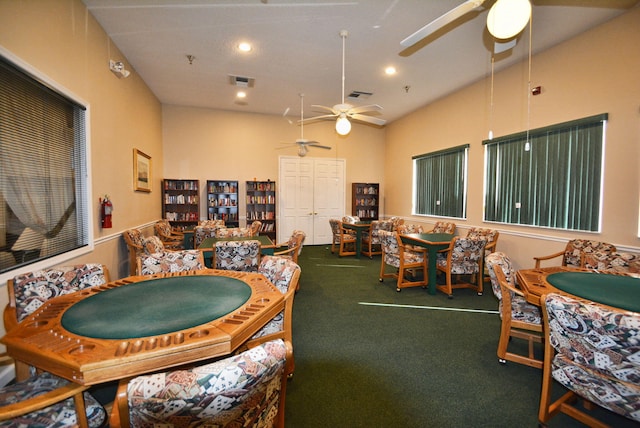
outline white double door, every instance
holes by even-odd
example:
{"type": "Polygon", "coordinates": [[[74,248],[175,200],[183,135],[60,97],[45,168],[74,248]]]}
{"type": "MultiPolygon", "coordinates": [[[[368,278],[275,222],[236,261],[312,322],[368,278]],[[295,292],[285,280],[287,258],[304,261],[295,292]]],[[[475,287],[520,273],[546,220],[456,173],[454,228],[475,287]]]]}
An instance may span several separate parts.
{"type": "Polygon", "coordinates": [[[278,215],[278,242],[285,242],[294,230],[303,230],[306,234],[305,245],[316,245],[331,244],[332,234],[329,222],[329,218],[342,218],[345,211],[345,159],[294,157],[281,156],[279,166],[278,215]]]}

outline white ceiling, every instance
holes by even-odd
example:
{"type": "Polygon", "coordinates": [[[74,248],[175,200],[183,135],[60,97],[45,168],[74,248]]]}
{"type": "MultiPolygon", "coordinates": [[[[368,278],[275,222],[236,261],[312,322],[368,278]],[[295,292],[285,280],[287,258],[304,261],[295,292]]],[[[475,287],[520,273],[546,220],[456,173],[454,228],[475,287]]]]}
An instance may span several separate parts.
{"type": "MultiPolygon", "coordinates": [[[[290,107],[289,120],[300,118],[300,93],[304,94],[305,118],[323,113],[310,107],[314,104],[332,106],[341,102],[342,48],[341,29],[349,32],[346,43],[345,97],[353,91],[372,92],[367,99],[345,99],[352,105],[379,104],[384,108],[378,117],[392,121],[432,101],[490,74],[493,43],[486,29],[486,14],[494,0],[488,0],[479,11],[467,14],[421,44],[403,51],[400,41],[434,19],[461,4],[465,0],[332,0],[82,0],[126,58],[118,58],[112,53],[112,60],[124,60],[128,68],[141,77],[162,103],[256,113],[281,115],[290,107]],[[229,84],[229,74],[255,78],[255,86],[247,90],[248,96],[244,102],[237,102],[235,95],[239,88],[229,84]],[[235,47],[239,41],[249,41],[255,47],[250,54],[240,54],[235,47]],[[384,67],[394,65],[399,73],[391,77],[384,75],[384,67]],[[196,58],[190,65],[186,55],[192,55],[196,58]]],[[[623,13],[638,4],[637,0],[533,0],[532,50],[536,53],[623,13]]],[[[496,60],[496,70],[527,58],[530,32],[528,26],[512,53],[496,60]]],[[[531,78],[535,82],[535,63],[531,78]]]]}

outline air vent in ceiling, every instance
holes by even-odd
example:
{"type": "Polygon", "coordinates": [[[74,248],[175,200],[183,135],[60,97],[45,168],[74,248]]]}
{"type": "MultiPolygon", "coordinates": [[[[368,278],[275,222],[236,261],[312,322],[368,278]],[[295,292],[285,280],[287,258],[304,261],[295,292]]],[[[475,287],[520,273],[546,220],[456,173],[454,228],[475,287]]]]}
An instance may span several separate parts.
{"type": "Polygon", "coordinates": [[[242,87],[254,87],[255,82],[255,78],[239,76],[235,75],[229,75],[229,80],[231,85],[242,87]]]}
{"type": "Polygon", "coordinates": [[[369,98],[369,97],[374,94],[370,92],[358,91],[353,91],[346,97],[353,99],[359,99],[357,100],[365,99],[369,98]]]}

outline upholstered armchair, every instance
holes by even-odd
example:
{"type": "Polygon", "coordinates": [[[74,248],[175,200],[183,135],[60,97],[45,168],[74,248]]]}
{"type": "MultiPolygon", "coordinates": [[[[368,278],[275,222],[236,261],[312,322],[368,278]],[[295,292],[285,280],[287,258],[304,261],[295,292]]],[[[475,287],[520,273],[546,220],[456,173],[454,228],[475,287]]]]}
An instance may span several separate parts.
{"type": "Polygon", "coordinates": [[[160,239],[164,243],[165,248],[172,249],[182,249],[184,246],[184,235],[173,230],[169,222],[165,220],[160,220],[154,224],[155,233],[160,239]]]}
{"type": "Polygon", "coordinates": [[[382,255],[379,281],[382,282],[386,278],[392,278],[396,279],[396,291],[400,292],[402,288],[418,286],[426,287],[428,278],[427,271],[427,255],[423,252],[418,252],[410,250],[402,242],[397,232],[381,231],[379,233],[382,250],[382,255]],[[414,276],[415,270],[422,270],[422,280],[407,279],[406,276],[414,276]],[[387,272],[386,266],[390,266],[394,268],[393,272],[387,272]]]}
{"type": "MultiPolygon", "coordinates": [[[[162,253],[166,251],[166,249],[163,243],[158,236],[153,235],[143,239],[143,253],[146,254],[162,253]]],[[[137,261],[136,264],[137,267],[137,261]]]]}
{"type": "Polygon", "coordinates": [[[342,225],[342,221],[337,219],[330,219],[329,221],[333,234],[331,252],[333,254],[337,247],[339,256],[347,256],[356,254],[356,237],[353,231],[345,229],[342,225]]]}
{"type": "Polygon", "coordinates": [[[389,219],[392,225],[391,227],[391,231],[398,231],[399,226],[403,224],[404,224],[404,220],[399,217],[395,216],[394,216],[389,219]]]}
{"type": "Polygon", "coordinates": [[[448,248],[440,252],[436,261],[437,270],[445,273],[446,277],[446,285],[436,285],[437,289],[445,293],[449,298],[453,298],[452,289],[469,288],[476,291],[478,295],[482,295],[483,291],[482,268],[482,263],[484,256],[484,250],[487,240],[481,239],[454,237],[448,248]],[[476,278],[475,283],[467,282],[458,282],[454,283],[452,280],[453,275],[469,275],[476,278]]]}
{"type": "Polygon", "coordinates": [[[217,231],[225,226],[215,225],[199,225],[194,228],[194,248],[198,248],[206,238],[212,237],[216,237],[217,231]]]}
{"type": "Polygon", "coordinates": [[[129,275],[135,275],[136,271],[137,262],[137,258],[144,253],[144,237],[142,233],[139,229],[131,229],[123,231],[123,237],[127,245],[128,252],[129,256],[129,275]]]}
{"type": "Polygon", "coordinates": [[[501,328],[497,354],[500,363],[505,364],[507,360],[533,367],[542,368],[542,360],[535,357],[534,343],[541,343],[543,338],[542,329],[542,315],[539,307],[527,302],[522,291],[516,288],[515,273],[510,259],[504,252],[494,252],[485,256],[485,262],[491,281],[492,290],[499,303],[499,311],[501,319],[501,328]],[[511,342],[512,338],[525,339],[528,343],[528,355],[523,355],[508,351],[508,347],[511,342]]]}
{"type": "Polygon", "coordinates": [[[198,226],[207,227],[225,227],[225,221],[221,219],[213,219],[209,220],[202,220],[198,222],[198,226]]]}
{"type": "Polygon", "coordinates": [[[354,216],[348,215],[347,216],[343,216],[342,221],[344,223],[356,223],[360,222],[360,218],[358,216],[354,216]]]}
{"type": "MultiPolygon", "coordinates": [[[[499,231],[492,229],[487,229],[483,228],[471,227],[468,231],[466,237],[471,238],[482,239],[486,240],[487,244],[485,246],[485,253],[484,257],[493,252],[496,251],[496,247],[499,235],[499,231]]],[[[490,279],[489,274],[483,264],[483,269],[484,281],[489,281],[490,279]]]]}
{"type": "Polygon", "coordinates": [[[112,426],[150,427],[155,426],[267,427],[284,427],[284,411],[287,381],[293,349],[291,343],[278,339],[260,345],[233,356],[191,368],[179,369],[141,376],[120,382],[110,421],[112,426]]]}
{"type": "Polygon", "coordinates": [[[301,254],[304,241],[306,237],[306,233],[301,230],[294,230],[289,240],[285,243],[276,245],[276,250],[273,255],[291,258],[296,264],[298,261],[298,256],[301,254]],[[278,249],[285,247],[286,245],[286,249],[282,250],[278,249]]]}
{"type": "Polygon", "coordinates": [[[205,269],[205,266],[202,252],[198,250],[182,250],[178,251],[174,251],[146,254],[139,257],[137,263],[137,275],[150,275],[164,273],[180,272],[205,269]]]}
{"type": "Polygon", "coordinates": [[[381,244],[379,235],[379,231],[383,230],[386,231],[392,231],[393,227],[393,223],[389,220],[372,220],[370,229],[367,231],[363,231],[362,240],[363,249],[362,253],[370,258],[374,255],[378,255],[382,254],[381,244]]]}
{"type": "Polygon", "coordinates": [[[599,253],[603,255],[609,254],[616,251],[616,247],[612,244],[596,241],[580,239],[575,239],[568,242],[564,250],[545,256],[534,257],[536,268],[540,268],[542,262],[554,259],[558,257],[562,257],[561,262],[562,266],[582,267],[584,263],[584,257],[589,254],[599,253]]]}
{"type": "Polygon", "coordinates": [[[250,228],[242,227],[235,228],[219,228],[216,232],[216,238],[241,237],[249,237],[253,236],[250,228]]]}
{"type": "Polygon", "coordinates": [[[260,231],[262,226],[262,222],[261,222],[257,220],[253,221],[249,227],[250,232],[250,236],[256,236],[258,235],[260,231]]]}
{"type": "Polygon", "coordinates": [[[584,258],[584,268],[606,273],[633,274],[640,274],[640,255],[626,252],[620,252],[604,253],[596,252],[594,253],[586,254],[584,258]]]}
{"type": "Polygon", "coordinates": [[[594,404],[640,423],[640,360],[638,356],[638,327],[640,323],[640,314],[622,310],[564,295],[552,293],[546,295],[542,302],[545,338],[543,373],[539,415],[539,422],[544,426],[560,411],[589,426],[607,426],[595,418],[593,413],[588,411],[594,404]],[[554,380],[570,391],[559,396],[551,393],[554,380]],[[575,405],[579,398],[586,400],[584,407],[575,405]]]}
{"type": "Polygon", "coordinates": [[[243,240],[241,241],[220,241],[216,242],[213,253],[213,265],[215,269],[257,272],[260,260],[260,254],[261,246],[260,241],[254,240],[243,240]]]}
{"type": "Polygon", "coordinates": [[[86,427],[97,428],[102,427],[106,419],[106,411],[91,394],[85,391],[90,387],[75,384],[46,372],[44,372],[24,380],[12,383],[0,389],[0,426],[7,427],[23,427],[38,428],[61,427],[86,427]],[[84,409],[84,411],[77,411],[77,409],[84,409]]]}
{"type": "MultiPolygon", "coordinates": [[[[258,270],[263,275],[284,295],[285,304],[285,308],[271,320],[247,341],[246,346],[251,347],[255,346],[259,342],[263,342],[268,340],[281,339],[292,343],[292,312],[295,294],[297,290],[301,272],[300,266],[289,258],[267,255],[262,257],[258,270]]],[[[291,372],[293,372],[293,357],[292,355],[291,368],[291,372]]]]}
{"type": "MultiPolygon", "coordinates": [[[[106,412],[88,392],[84,392],[87,388],[71,383],[46,372],[32,373],[31,367],[20,361],[15,361],[16,383],[0,389],[0,406],[4,407],[15,402],[15,412],[9,412],[10,408],[0,409],[0,421],[13,418],[14,426],[44,427],[57,426],[53,421],[60,421],[60,426],[73,426],[77,416],[75,409],[85,407],[86,417],[80,411],[78,423],[84,426],[97,427],[101,426],[106,417],[106,412]],[[49,391],[52,398],[42,406],[43,410],[38,410],[38,402],[44,397],[36,398],[49,391]],[[27,407],[26,399],[34,398],[32,407],[27,407]]],[[[7,281],[7,286],[9,301],[4,311],[4,323],[5,331],[11,330],[50,299],[109,282],[109,273],[106,267],[100,264],[89,263],[80,265],[64,266],[20,274],[7,281]]]]}
{"type": "Polygon", "coordinates": [[[456,224],[452,222],[437,221],[434,225],[434,227],[428,232],[431,233],[441,233],[454,234],[456,230],[456,224]]]}

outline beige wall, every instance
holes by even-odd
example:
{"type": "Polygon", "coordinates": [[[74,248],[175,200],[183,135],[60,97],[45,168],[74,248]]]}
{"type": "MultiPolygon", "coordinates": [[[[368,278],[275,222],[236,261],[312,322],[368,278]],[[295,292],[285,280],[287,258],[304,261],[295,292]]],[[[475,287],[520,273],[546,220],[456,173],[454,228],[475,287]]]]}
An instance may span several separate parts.
{"type": "MultiPolygon", "coordinates": [[[[279,149],[282,143],[292,142],[299,137],[299,128],[288,124],[282,117],[228,112],[177,106],[162,106],[135,72],[127,79],[117,79],[108,69],[108,59],[126,61],[79,0],[0,1],[0,46],[89,103],[91,115],[90,134],[92,147],[91,168],[96,247],[93,253],[73,261],[98,261],[107,264],[113,279],[127,275],[127,252],[121,237],[122,230],[134,227],[147,227],[161,216],[160,178],[235,179],[278,179],[278,155],[295,155],[295,148],[279,149]],[[152,157],[153,179],[151,194],[132,191],[132,150],[136,147],[152,157]],[[100,230],[97,217],[98,197],[109,193],[114,203],[114,229],[100,230]]],[[[601,234],[587,236],[617,244],[620,248],[638,250],[638,164],[640,88],[636,74],[640,67],[640,10],[636,9],[615,20],[533,58],[533,82],[543,86],[543,94],[532,98],[531,128],[605,112],[609,113],[606,153],[603,228],[601,234]]],[[[312,150],[307,156],[345,158],[347,167],[346,182],[362,181],[381,182],[383,214],[404,216],[409,222],[433,223],[433,218],[411,218],[411,156],[461,144],[470,144],[468,220],[458,222],[462,234],[469,225],[495,227],[501,231],[498,249],[509,253],[520,268],[532,265],[531,257],[560,249],[569,237],[585,235],[543,229],[482,224],[483,141],[489,131],[489,78],[440,100],[380,129],[357,124],[346,138],[336,136],[331,121],[305,125],[305,137],[333,147],[332,151],[312,150]]],[[[526,100],[527,64],[519,64],[495,76],[495,107],[491,126],[496,136],[526,130],[526,100]]],[[[6,292],[0,292],[0,306],[6,304],[6,292]]],[[[345,205],[350,208],[350,187],[345,205]]]]}
{"type": "MultiPolygon", "coordinates": [[[[245,190],[245,181],[254,179],[278,181],[279,156],[295,156],[297,152],[296,139],[300,138],[300,129],[295,122],[291,124],[280,116],[239,113],[208,109],[163,105],[163,129],[165,162],[164,177],[169,178],[199,179],[204,200],[206,180],[238,180],[240,196],[245,190]]],[[[384,145],[385,129],[354,123],[350,134],[342,138],[334,131],[334,121],[323,121],[304,125],[304,139],[316,140],[323,145],[330,146],[331,150],[311,148],[306,157],[346,158],[346,210],[351,211],[351,182],[378,182],[384,190],[384,145]]],[[[239,198],[240,224],[244,225],[245,208],[243,197],[239,198]]],[[[206,218],[206,206],[201,203],[201,218],[206,218]]]]}
{"type": "MultiPolygon", "coordinates": [[[[501,231],[497,249],[512,255],[518,268],[533,266],[532,256],[549,254],[562,249],[568,238],[582,237],[614,243],[622,249],[638,250],[638,184],[640,89],[637,74],[640,69],[640,9],[636,9],[580,36],[532,57],[532,86],[542,85],[542,95],[531,97],[530,127],[536,128],[602,113],[609,113],[605,158],[602,233],[585,234],[536,228],[483,223],[483,141],[492,127],[495,137],[527,130],[527,98],[528,62],[519,64],[494,75],[494,118],[490,121],[490,78],[478,82],[417,111],[387,126],[385,167],[387,214],[405,216],[411,212],[411,156],[461,144],[470,144],[469,160],[468,213],[467,221],[457,221],[463,235],[469,226],[493,227],[501,231]]],[[[417,222],[435,220],[415,217],[407,220],[417,222]]],[[[528,45],[525,39],[519,45],[520,50],[528,45]]],[[[488,53],[486,66],[489,70],[490,57],[488,53]]]]}
{"type": "MultiPolygon", "coordinates": [[[[64,263],[99,262],[106,264],[113,279],[125,276],[128,271],[126,247],[121,237],[122,230],[133,227],[145,226],[160,218],[160,198],[157,191],[163,169],[161,104],[133,69],[128,79],[119,79],[110,72],[108,66],[109,59],[127,61],[79,0],[13,1],[0,1],[0,46],[8,56],[14,57],[56,84],[65,88],[88,105],[90,117],[89,135],[91,147],[90,166],[95,247],[93,252],[64,263]],[[150,194],[133,192],[133,150],[134,146],[152,157],[154,172],[154,192],[150,194]],[[102,230],[99,223],[98,198],[108,193],[114,204],[113,228],[102,230]]],[[[0,291],[0,307],[6,304],[7,294],[3,287],[0,291]]]]}

